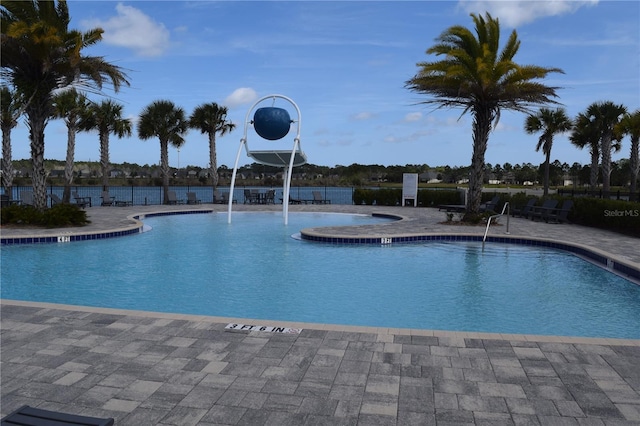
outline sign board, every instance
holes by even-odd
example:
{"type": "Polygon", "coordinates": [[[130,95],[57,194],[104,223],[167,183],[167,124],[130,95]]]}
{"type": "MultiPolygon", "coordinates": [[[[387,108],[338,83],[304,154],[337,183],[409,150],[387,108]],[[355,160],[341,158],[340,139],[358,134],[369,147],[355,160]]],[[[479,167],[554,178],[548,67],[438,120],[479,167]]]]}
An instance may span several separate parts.
{"type": "Polygon", "coordinates": [[[298,334],[303,330],[299,328],[280,327],[274,326],[254,325],[244,324],[230,323],[224,328],[232,331],[257,331],[273,333],[298,334]]]}
{"type": "Polygon", "coordinates": [[[413,206],[416,207],[417,205],[418,183],[418,173],[403,173],[403,182],[402,203],[403,207],[407,205],[407,201],[412,200],[413,202],[413,206]]]}

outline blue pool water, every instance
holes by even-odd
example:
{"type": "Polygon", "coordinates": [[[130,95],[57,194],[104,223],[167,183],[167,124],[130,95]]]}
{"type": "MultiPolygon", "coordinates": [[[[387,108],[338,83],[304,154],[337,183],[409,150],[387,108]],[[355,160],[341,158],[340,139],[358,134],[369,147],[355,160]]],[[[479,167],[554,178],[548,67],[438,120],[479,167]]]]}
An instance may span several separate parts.
{"type": "Polygon", "coordinates": [[[62,244],[2,246],[1,298],[154,311],[251,318],[268,325],[268,320],[281,320],[388,327],[491,332],[626,338],[640,338],[640,287],[568,253],[547,249],[488,243],[483,251],[479,243],[439,243],[345,246],[314,243],[292,239],[291,235],[306,227],[343,224],[359,224],[380,220],[361,216],[330,214],[291,213],[288,226],[284,226],[279,213],[234,213],[233,224],[227,224],[226,214],[180,215],[148,218],[143,221],[154,230],[139,235],[96,241],[62,244]]]}

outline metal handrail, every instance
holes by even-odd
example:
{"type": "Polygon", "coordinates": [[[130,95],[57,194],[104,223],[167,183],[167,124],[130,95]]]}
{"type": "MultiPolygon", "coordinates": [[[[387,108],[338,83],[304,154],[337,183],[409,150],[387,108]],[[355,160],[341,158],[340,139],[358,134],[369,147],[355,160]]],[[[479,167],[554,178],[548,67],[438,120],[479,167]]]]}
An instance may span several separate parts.
{"type": "Polygon", "coordinates": [[[485,231],[482,242],[483,247],[484,249],[484,244],[487,237],[488,231],[491,223],[493,219],[504,215],[506,210],[507,219],[506,232],[507,236],[510,232],[509,231],[509,223],[510,209],[509,202],[505,202],[501,213],[490,216],[487,221],[487,225],[485,231]]]}

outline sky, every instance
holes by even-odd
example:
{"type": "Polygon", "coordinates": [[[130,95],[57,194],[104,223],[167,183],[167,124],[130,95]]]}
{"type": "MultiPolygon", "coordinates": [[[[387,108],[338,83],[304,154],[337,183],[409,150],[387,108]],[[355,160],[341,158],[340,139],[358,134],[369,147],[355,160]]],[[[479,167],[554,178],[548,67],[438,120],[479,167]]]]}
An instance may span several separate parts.
{"type": "MultiPolygon", "coordinates": [[[[439,35],[454,24],[474,28],[470,13],[489,13],[500,19],[503,42],[515,28],[522,43],[515,59],[518,64],[561,68],[565,74],[552,73],[542,82],[559,87],[557,100],[572,118],[596,101],[610,101],[625,105],[630,112],[640,108],[640,2],[595,0],[511,1],[81,1],[68,0],[72,28],[84,31],[98,27],[104,29],[103,40],[83,53],[102,57],[125,70],[132,84],[116,93],[106,89],[103,94],[124,106],[124,115],[135,124],[131,138],[110,137],[111,163],[159,164],[160,152],[158,139],[140,140],[137,136],[137,117],[152,101],[170,100],[189,116],[198,105],[214,102],[228,108],[228,119],[237,125],[235,131],[217,138],[218,165],[233,167],[245,126],[245,117],[257,100],[273,93],[292,98],[301,111],[300,124],[301,146],[311,164],[330,166],[354,164],[454,166],[469,166],[472,152],[471,117],[460,109],[438,109],[422,103],[428,96],[409,91],[404,84],[420,70],[416,63],[438,59],[425,53],[439,35]]],[[[526,114],[503,111],[498,125],[491,134],[485,159],[488,164],[542,164],[545,155],[534,150],[540,136],[523,131],[526,114]]],[[[182,149],[169,148],[169,160],[171,167],[209,166],[207,136],[190,129],[182,149]]],[[[45,158],[65,160],[67,130],[62,120],[51,120],[45,131],[45,158]]],[[[590,164],[589,151],[576,149],[565,134],[555,137],[551,158],[560,162],[590,164]]],[[[99,161],[99,140],[96,132],[77,134],[75,161],[99,161]]],[[[248,147],[252,150],[293,148],[294,131],[279,141],[262,141],[248,125],[248,147]]],[[[27,128],[23,121],[12,133],[14,159],[30,158],[27,128]]],[[[261,103],[255,107],[272,105],[288,109],[293,119],[298,117],[290,103],[278,99],[261,103]]],[[[628,137],[612,159],[628,158],[630,145],[628,137]]],[[[239,165],[253,162],[243,151],[239,165]]]]}

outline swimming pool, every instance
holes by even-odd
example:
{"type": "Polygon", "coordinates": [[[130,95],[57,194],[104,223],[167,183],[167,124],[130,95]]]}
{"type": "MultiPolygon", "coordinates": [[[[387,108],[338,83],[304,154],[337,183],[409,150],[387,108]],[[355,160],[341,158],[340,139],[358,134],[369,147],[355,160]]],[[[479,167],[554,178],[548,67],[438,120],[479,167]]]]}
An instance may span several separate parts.
{"type": "Polygon", "coordinates": [[[232,224],[226,224],[226,213],[151,217],[144,220],[154,231],[128,237],[62,244],[2,246],[2,298],[153,311],[250,318],[260,320],[279,320],[405,328],[597,337],[640,338],[640,287],[568,253],[547,249],[488,243],[483,251],[480,243],[435,243],[380,245],[335,245],[311,243],[290,238],[292,233],[311,226],[366,223],[381,220],[362,216],[310,213],[291,213],[289,226],[283,226],[278,213],[236,213],[232,224]]]}

